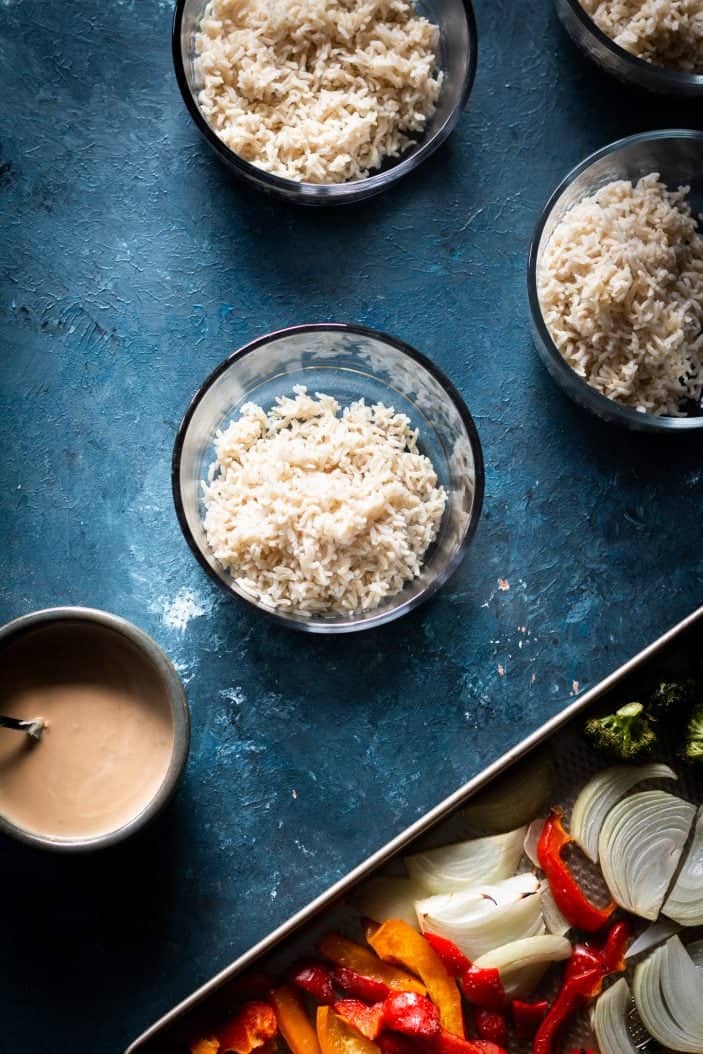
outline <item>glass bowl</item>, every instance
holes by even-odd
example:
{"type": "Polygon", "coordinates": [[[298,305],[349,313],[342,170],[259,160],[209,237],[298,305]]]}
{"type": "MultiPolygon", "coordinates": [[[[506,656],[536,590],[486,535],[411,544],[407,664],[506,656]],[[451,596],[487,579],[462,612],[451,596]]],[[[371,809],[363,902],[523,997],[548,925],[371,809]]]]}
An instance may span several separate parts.
{"type": "Polygon", "coordinates": [[[267,172],[244,160],[223,143],[202,114],[198,101],[198,80],[194,64],[196,33],[208,0],[176,0],[172,36],[173,58],[177,80],[187,108],[196,125],[217,155],[237,177],[267,193],[299,204],[316,205],[335,205],[356,202],[379,193],[416,168],[446,140],[456,125],[468,100],[475,76],[477,60],[477,31],[471,0],[420,0],[417,10],[440,28],[439,63],[445,75],[437,105],[421,137],[397,158],[389,160],[385,166],[366,178],[338,184],[314,184],[285,179],[267,172]]]}
{"type": "Polygon", "coordinates": [[[578,0],[555,0],[556,11],[561,22],[572,39],[582,52],[605,71],[622,81],[655,93],[685,96],[703,96],[703,75],[673,69],[638,58],[618,45],[599,28],[583,8],[578,0]]]}
{"type": "Polygon", "coordinates": [[[686,184],[691,187],[689,198],[694,216],[703,212],[703,131],[672,129],[643,133],[619,140],[604,147],[587,158],[567,175],[552,194],[541,215],[533,235],[529,251],[527,278],[533,337],[538,352],[551,376],[575,402],[607,421],[617,423],[633,430],[653,432],[687,432],[703,428],[703,417],[666,417],[640,412],[608,398],[594,389],[567,364],[552,339],[542,314],[537,287],[537,275],[542,253],[556,226],[570,208],[608,182],[618,179],[634,181],[652,172],[659,172],[662,180],[670,190],[686,184]]]}
{"type": "Polygon", "coordinates": [[[323,323],[291,327],[259,338],[231,355],[207,378],[190,403],[178,430],[172,459],[172,485],[177,514],[185,538],[202,567],[226,593],[240,598],[284,626],[319,633],[345,633],[380,625],[407,613],[436,592],[459,566],[480,517],[484,486],[483,458],[475,424],[459,393],[431,361],[399,340],[359,326],[323,323]],[[310,393],[321,392],[334,396],[343,407],[362,397],[369,403],[382,402],[409,416],[412,426],[419,429],[419,448],[431,461],[448,497],[437,537],[425,556],[421,574],[373,610],[351,615],[314,615],[278,610],[245,594],[215,558],[208,545],[203,526],[202,483],[214,458],[213,440],[218,429],[225,427],[245,402],[254,401],[268,410],[278,395],[291,395],[295,385],[306,385],[310,393]]]}

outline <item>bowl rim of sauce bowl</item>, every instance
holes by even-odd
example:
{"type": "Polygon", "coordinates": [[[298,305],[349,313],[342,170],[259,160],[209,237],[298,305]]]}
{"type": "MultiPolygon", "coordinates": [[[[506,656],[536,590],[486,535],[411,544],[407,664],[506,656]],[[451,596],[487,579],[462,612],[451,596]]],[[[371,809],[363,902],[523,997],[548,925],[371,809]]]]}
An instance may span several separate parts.
{"type": "Polygon", "coordinates": [[[181,681],[174,667],[160,646],[145,632],[124,618],[102,610],[78,606],[62,606],[39,610],[16,618],[0,627],[0,656],[5,648],[29,631],[72,622],[81,622],[117,633],[132,643],[153,668],[164,686],[173,723],[173,742],[170,760],[162,782],[154,795],[141,810],[125,823],[107,833],[79,838],[61,838],[43,835],[17,826],[0,813],[0,832],[34,847],[66,853],[85,852],[108,847],[124,840],[143,828],[158,814],[171,798],[185,766],[190,746],[190,718],[186,695],[181,681]]]}

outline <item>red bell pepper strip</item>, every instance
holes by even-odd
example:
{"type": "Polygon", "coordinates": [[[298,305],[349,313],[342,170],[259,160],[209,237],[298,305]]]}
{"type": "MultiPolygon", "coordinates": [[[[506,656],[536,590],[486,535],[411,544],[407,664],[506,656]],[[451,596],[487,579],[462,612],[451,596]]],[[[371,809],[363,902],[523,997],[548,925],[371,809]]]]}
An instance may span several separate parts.
{"type": "Polygon", "coordinates": [[[358,999],[370,1004],[382,1002],[391,991],[390,987],[383,982],[362,975],[354,970],[344,967],[338,967],[331,970],[330,974],[333,984],[349,998],[358,999]]]}
{"type": "Polygon", "coordinates": [[[219,1041],[221,1054],[249,1054],[261,1047],[278,1033],[277,1019],[273,1008],[269,1003],[252,1001],[244,1005],[219,1033],[217,1037],[219,1041]]]}
{"type": "Polygon", "coordinates": [[[440,1011],[428,997],[409,992],[397,992],[388,996],[383,1005],[383,1019],[385,1027],[392,1031],[401,1033],[425,1043],[439,1036],[440,1030],[440,1011]]]}
{"type": "Polygon", "coordinates": [[[426,1050],[428,1054],[505,1054],[503,1048],[491,1042],[483,1040],[464,1039],[442,1029],[439,1035],[426,1050]]]}
{"type": "Polygon", "coordinates": [[[559,909],[572,926],[589,933],[601,929],[607,922],[616,908],[614,900],[604,908],[598,908],[589,901],[562,856],[563,849],[574,841],[564,829],[560,813],[553,809],[547,818],[538,843],[537,854],[540,866],[546,875],[554,899],[559,909]]]}
{"type": "Polygon", "coordinates": [[[323,964],[312,960],[294,966],[288,976],[288,981],[309,994],[319,1002],[328,1005],[334,1003],[335,997],[331,974],[330,970],[323,964]]]}
{"type": "Polygon", "coordinates": [[[511,1005],[514,1028],[516,1037],[520,1040],[532,1039],[550,1007],[546,1000],[530,1003],[519,1000],[513,1000],[511,1005]]]}
{"type": "Polygon", "coordinates": [[[439,956],[451,977],[459,977],[467,970],[471,968],[471,962],[451,940],[425,931],[424,936],[439,956]]]}
{"type": "Polygon", "coordinates": [[[501,1012],[506,1008],[507,998],[500,977],[498,968],[480,968],[472,966],[461,975],[460,986],[467,1001],[474,1005],[484,1009],[496,1012],[501,1012]]]}
{"type": "Polygon", "coordinates": [[[541,1024],[534,1039],[533,1054],[555,1054],[560,1034],[572,1016],[601,992],[603,981],[608,974],[621,971],[624,964],[624,953],[629,937],[629,926],[625,923],[618,923],[611,930],[602,949],[585,945],[576,945],[566,965],[561,988],[556,999],[541,1024]]]}
{"type": "Polygon", "coordinates": [[[475,1048],[477,1048],[476,1054],[507,1054],[507,1051],[501,1046],[490,1041],[480,1039],[472,1041],[475,1048]]]}
{"type": "Polygon", "coordinates": [[[358,999],[345,999],[334,1003],[333,1010],[344,1022],[356,1030],[367,1039],[375,1041],[381,1032],[384,1022],[384,1006],[382,1002],[370,1007],[358,999]]]}
{"type": "Polygon", "coordinates": [[[474,1013],[474,1025],[479,1039],[489,1041],[504,1047],[508,1045],[508,1027],[506,1017],[499,1012],[489,1010],[482,1008],[477,1008],[474,1013]]]}
{"type": "Polygon", "coordinates": [[[368,949],[336,933],[328,933],[317,947],[320,956],[337,966],[350,969],[363,976],[386,985],[391,989],[401,991],[414,991],[424,995],[427,991],[425,985],[416,977],[392,964],[383,961],[368,949]]]}
{"type": "Polygon", "coordinates": [[[420,1048],[411,1040],[407,1037],[398,1033],[388,1032],[384,1032],[378,1037],[377,1044],[384,1054],[420,1054],[420,1048]]]}

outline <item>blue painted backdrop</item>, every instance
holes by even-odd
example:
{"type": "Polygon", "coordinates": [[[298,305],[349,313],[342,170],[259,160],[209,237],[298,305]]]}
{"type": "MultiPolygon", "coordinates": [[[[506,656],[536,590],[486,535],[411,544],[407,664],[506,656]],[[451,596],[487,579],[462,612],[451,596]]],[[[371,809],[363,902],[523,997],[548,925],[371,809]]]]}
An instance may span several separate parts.
{"type": "Polygon", "coordinates": [[[553,185],[588,152],[621,135],[654,126],[703,124],[702,108],[641,98],[590,69],[563,35],[548,0],[477,0],[481,61],[469,108],[448,147],[390,194],[347,212],[304,212],[281,206],[236,186],[211,155],[184,110],[171,69],[169,0],[1,0],[0,5],[0,383],[0,529],[2,533],[0,620],[51,604],[82,603],[117,611],[150,631],[174,659],[187,685],[193,716],[192,756],[178,798],[148,836],[101,857],[61,860],[4,842],[0,864],[0,1052],[119,1051],[143,1026],[564,704],[574,691],[595,681],[703,600],[703,443],[625,435],[594,421],[566,401],[544,373],[530,344],[524,290],[526,250],[532,226],[553,185]],[[195,387],[226,354],[258,334],[293,322],[351,319],[390,331],[432,356],[460,388],[478,422],[488,467],[485,514],[467,561],[446,590],[427,608],[381,631],[345,639],[312,639],[278,629],[214,591],[185,546],[172,511],[168,466],[176,425],[195,387]]]}

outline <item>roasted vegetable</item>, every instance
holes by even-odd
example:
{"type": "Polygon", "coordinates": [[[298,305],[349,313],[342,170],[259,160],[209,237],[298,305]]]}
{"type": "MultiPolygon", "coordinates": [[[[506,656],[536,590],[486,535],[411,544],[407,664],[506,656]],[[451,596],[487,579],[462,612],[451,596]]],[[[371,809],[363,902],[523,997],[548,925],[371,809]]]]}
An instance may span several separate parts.
{"type": "Polygon", "coordinates": [[[253,1001],[244,1006],[218,1035],[221,1054],[251,1054],[276,1036],[278,1029],[276,1014],[269,1002],[253,1001]]]}
{"type": "Polygon", "coordinates": [[[603,717],[589,719],[585,725],[585,734],[595,748],[612,758],[623,761],[632,762],[647,756],[653,749],[657,737],[644,712],[642,704],[638,702],[630,702],[616,711],[603,717]]]}
{"type": "Polygon", "coordinates": [[[590,901],[574,876],[568,864],[562,855],[565,849],[573,840],[563,827],[560,813],[553,809],[546,820],[539,840],[537,852],[539,863],[547,878],[551,892],[558,908],[571,925],[587,932],[596,932],[606,923],[615,910],[616,905],[614,901],[602,908],[596,906],[590,901]]]}
{"type": "Polygon", "coordinates": [[[679,716],[683,717],[687,708],[693,705],[697,700],[697,682],[692,678],[680,678],[682,679],[661,680],[647,698],[647,712],[657,718],[671,717],[675,719],[679,716]]]}
{"type": "Polygon", "coordinates": [[[685,742],[682,754],[687,761],[703,764],[703,703],[695,708],[691,714],[687,725],[685,742]]]}

